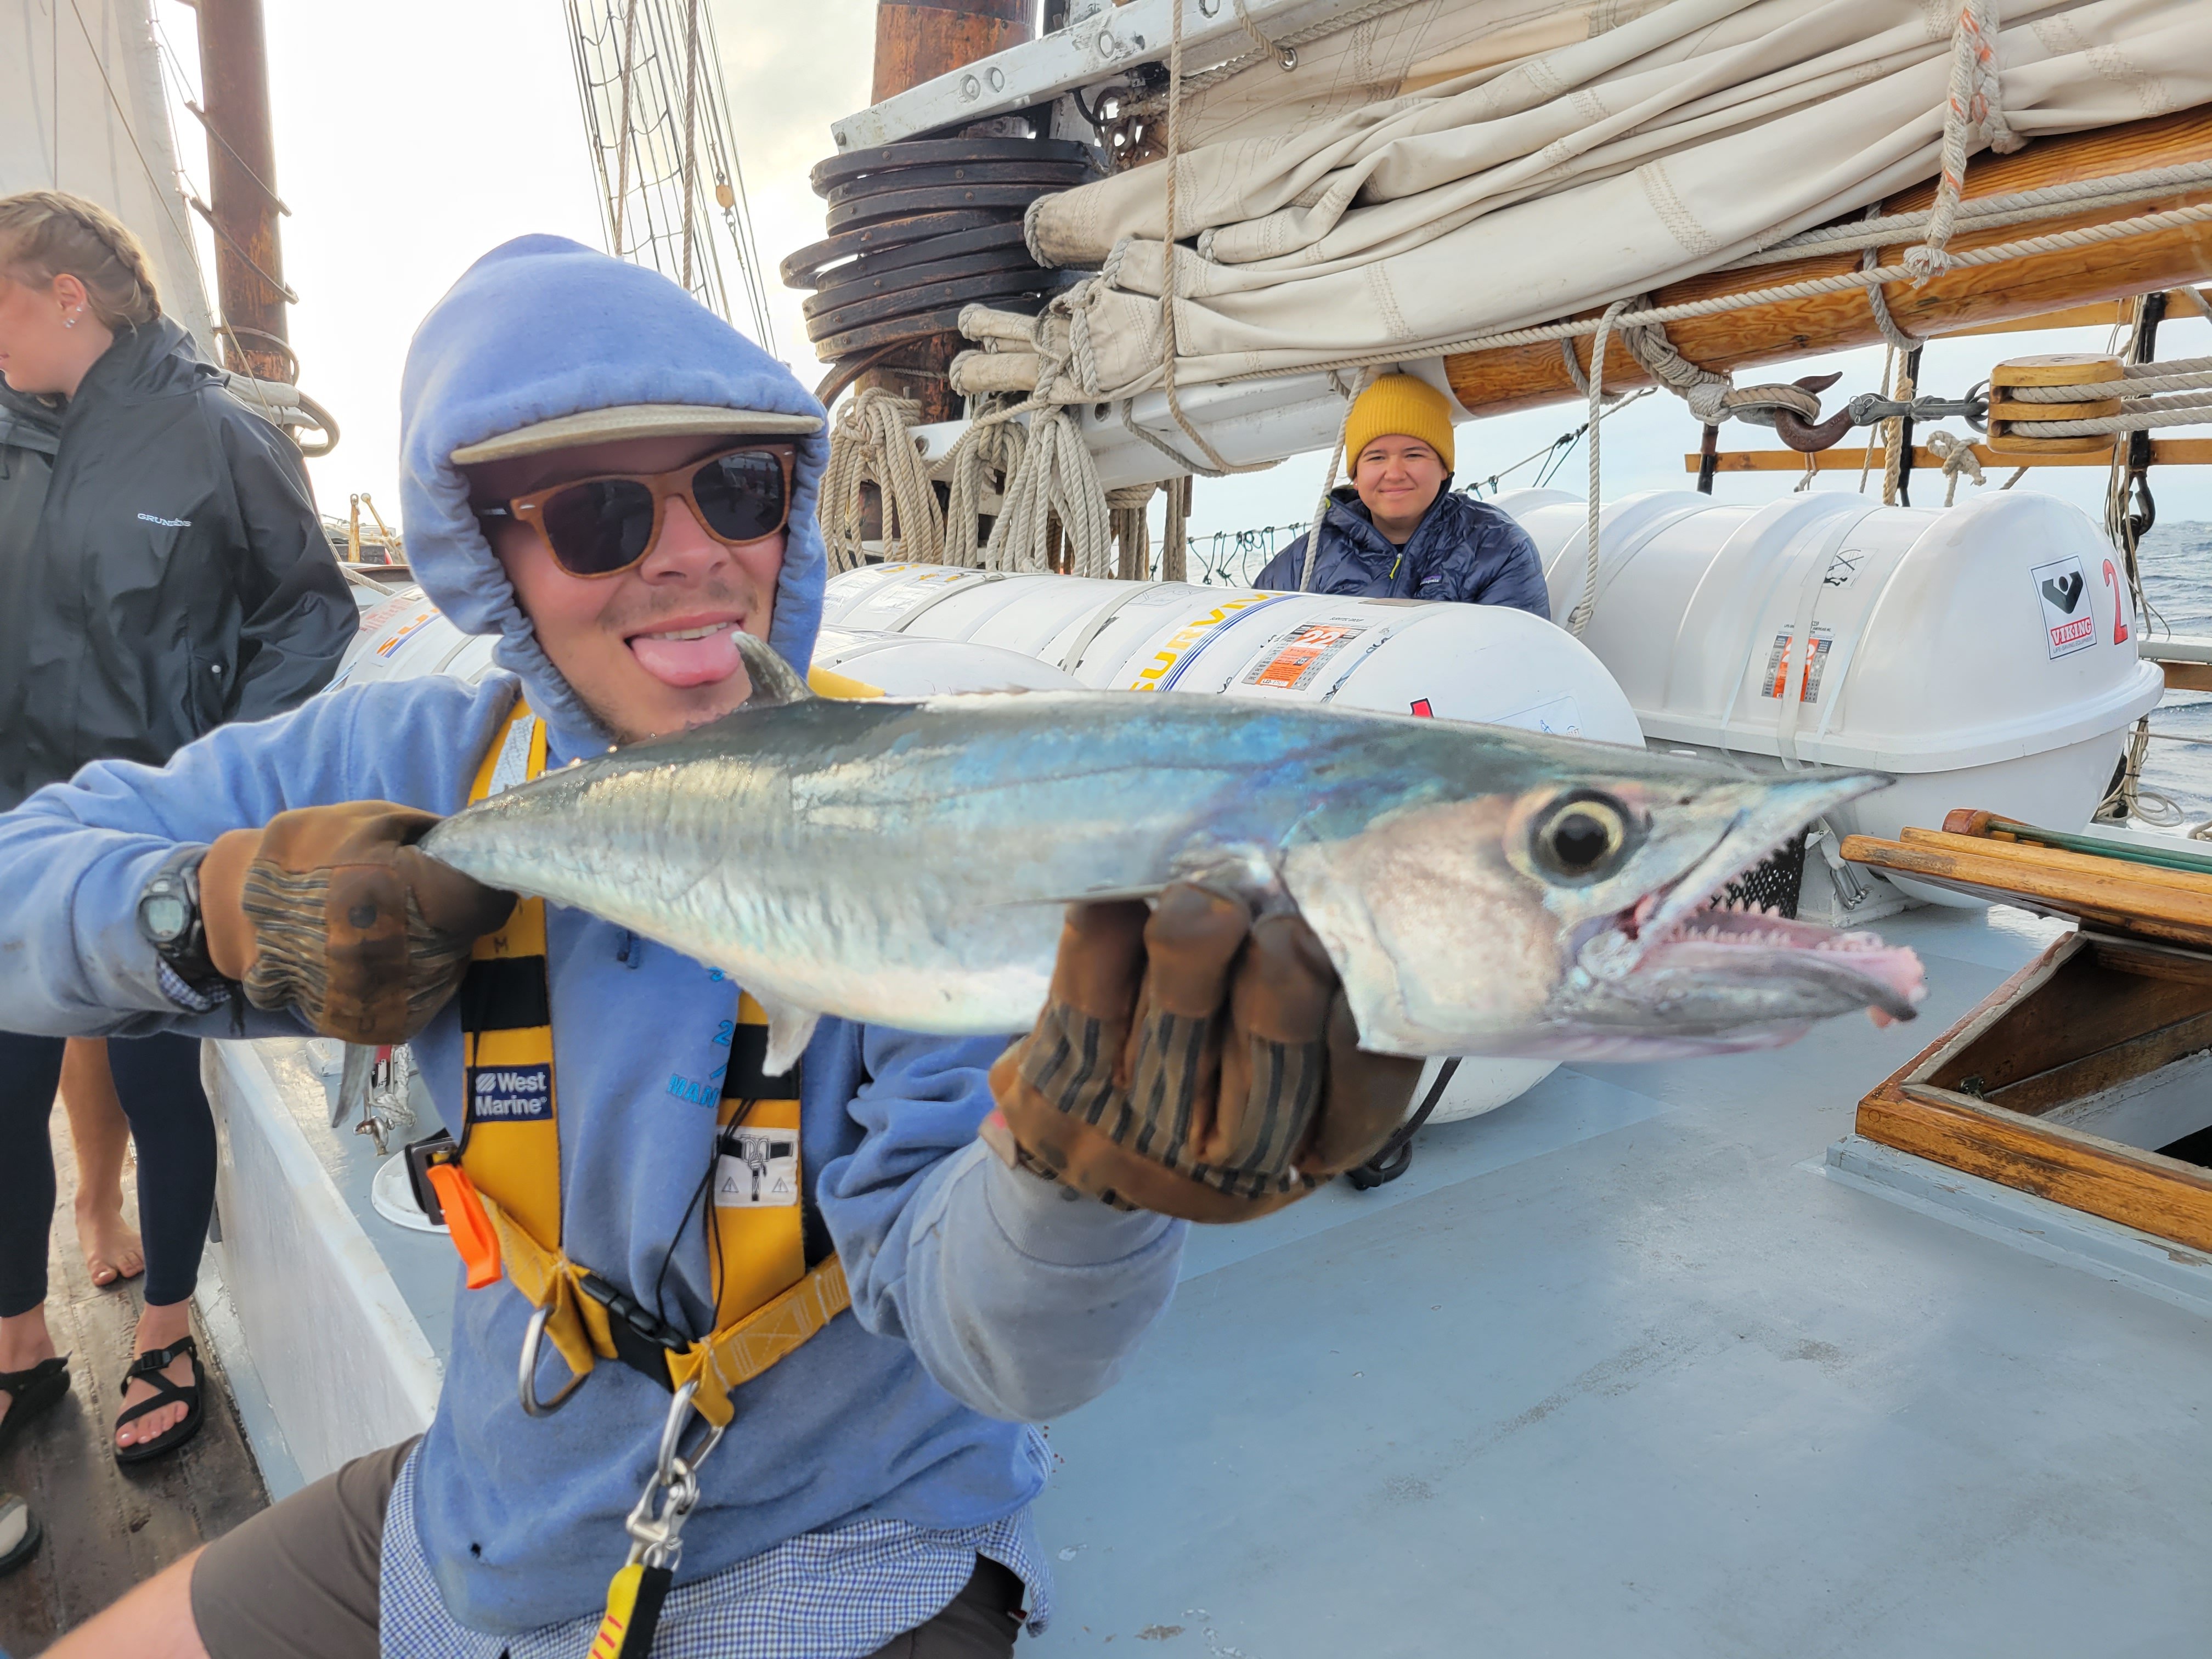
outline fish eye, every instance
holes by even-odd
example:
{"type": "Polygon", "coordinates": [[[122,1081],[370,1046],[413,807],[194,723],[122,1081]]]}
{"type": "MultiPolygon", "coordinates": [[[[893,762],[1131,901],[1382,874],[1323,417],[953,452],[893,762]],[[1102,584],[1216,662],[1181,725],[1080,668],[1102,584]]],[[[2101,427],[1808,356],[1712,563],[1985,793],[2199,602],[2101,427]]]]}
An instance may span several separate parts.
{"type": "Polygon", "coordinates": [[[1620,802],[1601,794],[1586,792],[1567,796],[1551,805],[1534,823],[1531,848],[1539,865],[1552,875],[1571,881],[1589,880],[1608,872],[1619,860],[1629,844],[1631,826],[1627,812],[1620,802]]]}

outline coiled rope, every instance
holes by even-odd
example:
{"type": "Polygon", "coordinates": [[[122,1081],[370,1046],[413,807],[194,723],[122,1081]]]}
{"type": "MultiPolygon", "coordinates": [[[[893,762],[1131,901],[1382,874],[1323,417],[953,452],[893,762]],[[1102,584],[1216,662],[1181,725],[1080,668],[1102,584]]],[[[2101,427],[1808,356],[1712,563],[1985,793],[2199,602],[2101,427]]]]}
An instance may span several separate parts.
{"type": "Polygon", "coordinates": [[[1147,580],[1150,574],[1150,545],[1147,509],[1157,488],[1148,483],[1139,485],[1120,487],[1105,492],[1104,500],[1109,509],[1112,538],[1117,552],[1115,574],[1120,580],[1139,581],[1147,580]]]}
{"type": "Polygon", "coordinates": [[[875,483],[880,500],[884,556],[926,563],[944,562],[945,528],[933,489],[911,433],[920,414],[920,404],[880,388],[867,388],[843,404],[832,430],[830,457],[821,488],[821,523],[831,574],[851,570],[865,562],[863,484],[875,483]]]}
{"type": "Polygon", "coordinates": [[[1066,408],[1018,406],[996,418],[1004,421],[1020,412],[1031,416],[1019,465],[1008,477],[1002,509],[994,522],[980,562],[986,570],[1032,572],[1049,569],[1049,524],[1056,515],[1060,526],[1067,573],[1079,576],[1109,577],[1114,575],[1112,514],[1087,447],[1066,408]]]}
{"type": "Polygon", "coordinates": [[[982,552],[979,523],[988,504],[995,512],[1003,503],[988,481],[992,475],[1008,481],[1018,471],[1026,446],[1026,430],[1016,421],[1001,417],[988,401],[940,467],[949,487],[945,518],[945,562],[964,568],[980,568],[982,552]]]}

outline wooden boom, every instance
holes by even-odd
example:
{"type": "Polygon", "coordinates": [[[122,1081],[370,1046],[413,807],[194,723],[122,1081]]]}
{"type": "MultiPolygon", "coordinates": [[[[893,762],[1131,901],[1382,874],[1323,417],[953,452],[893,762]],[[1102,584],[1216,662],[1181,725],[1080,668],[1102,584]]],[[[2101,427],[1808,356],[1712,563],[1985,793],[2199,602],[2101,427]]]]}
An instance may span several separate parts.
{"type": "MultiPolygon", "coordinates": [[[[1989,266],[1954,268],[1918,286],[1899,281],[1883,289],[1891,313],[1902,331],[1923,338],[2212,277],[2212,222],[2201,222],[1989,266]]],[[[1964,195],[1970,199],[2212,158],[2212,112],[2201,109],[2085,133],[2033,141],[2012,155],[1977,155],[1968,171],[1964,195]]],[[[1725,372],[1882,341],[1864,293],[1852,290],[1668,323],[1668,336],[1686,359],[1725,372]]],[[[1535,407],[1578,398],[1557,342],[1449,355],[1443,360],[1451,388],[1462,405],[1477,416],[1535,407]]],[[[1856,269],[1861,254],[1852,252],[1687,279],[1656,290],[1656,303],[1669,306],[1856,269]]],[[[1951,248],[1962,251],[2212,201],[2212,185],[2152,199],[2021,224],[1954,234],[1951,248]]],[[[1650,378],[1616,337],[1609,343],[1604,378],[1607,391],[1650,384],[1650,378]]],[[[1887,214],[1924,210],[1934,200],[1933,181],[1885,200],[1887,214]]],[[[1909,242],[1879,250],[1884,264],[1899,259],[1909,242]]],[[[1577,339],[1578,356],[1587,359],[1589,341],[1577,339]]]]}

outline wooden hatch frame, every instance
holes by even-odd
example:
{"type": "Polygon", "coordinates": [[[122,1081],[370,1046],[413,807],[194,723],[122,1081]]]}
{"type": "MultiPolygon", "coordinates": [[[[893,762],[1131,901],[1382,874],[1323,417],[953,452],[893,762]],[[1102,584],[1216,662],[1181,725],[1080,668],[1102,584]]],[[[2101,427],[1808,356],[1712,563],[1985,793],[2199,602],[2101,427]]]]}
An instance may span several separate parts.
{"type": "Polygon", "coordinates": [[[1990,843],[1978,837],[1907,830],[1902,842],[1851,836],[1844,852],[1858,861],[2081,921],[1860,1101],[1855,1128],[1863,1139],[2200,1250],[2212,1253],[2212,1170],[2045,1118],[2042,1114],[2148,1077],[2164,1066],[2212,1048],[2212,946],[2192,913],[2212,901],[2212,881],[2090,856],[1990,843]]]}

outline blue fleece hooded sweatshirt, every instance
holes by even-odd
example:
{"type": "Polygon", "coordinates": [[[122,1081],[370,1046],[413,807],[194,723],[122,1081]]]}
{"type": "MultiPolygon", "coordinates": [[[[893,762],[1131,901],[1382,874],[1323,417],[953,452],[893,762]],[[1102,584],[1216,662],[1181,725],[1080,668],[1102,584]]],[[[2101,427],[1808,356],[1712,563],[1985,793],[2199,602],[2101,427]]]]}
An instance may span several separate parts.
{"type": "MultiPolygon", "coordinates": [[[[403,503],[413,566],[428,592],[464,629],[500,635],[501,673],[476,686],[438,677],[343,687],[273,720],[218,729],[159,768],[100,762],[0,818],[0,1025],[32,1033],[231,1035],[228,1014],[186,1015],[167,994],[132,913],[146,880],[170,852],[300,806],[378,798],[451,812],[522,686],[548,723],[551,764],[602,750],[608,739],[545,657],[467,505],[453,449],[565,413],[632,403],[687,403],[818,416],[792,374],[665,279],[554,237],[527,237],[479,260],[423,322],[410,351],[403,390],[403,503]]],[[[803,1060],[801,1146],[805,1176],[850,1280],[854,1310],[735,1395],[737,1423],[703,1472],[704,1500],[686,1527],[679,1583],[696,1581],[806,1531],[879,1516],[938,1529],[981,1526],[1020,1510],[1043,1484],[1042,1458],[1025,1421],[1069,1409],[1109,1384],[1172,1291],[1182,1224],[1077,1202],[985,1157],[974,1133],[989,1103],[983,1074],[1004,1039],[946,1040],[824,1019],[803,1060]]],[[[565,1249],[695,1334],[711,1324],[711,1282],[702,1228],[685,1218],[708,1165],[737,988],[717,972],[576,910],[548,906],[549,978],[560,1096],[565,1249]]],[[[532,1420],[518,1407],[514,1368],[530,1308],[506,1283],[459,1296],[439,1411],[410,1469],[416,1537],[451,1615],[477,1631],[514,1634],[593,1613],[628,1546],[622,1523],[650,1473],[669,1394],[619,1362],[603,1362],[557,1416],[532,1420]]],[[[824,556],[813,513],[827,443],[801,441],[795,501],[770,641],[803,671],[819,618],[824,556]]],[[[416,1060],[447,1123],[460,1121],[461,1035],[450,1006],[415,1040],[416,1060]]],[[[253,1014],[250,1035],[298,1034],[289,1017],[253,1014]]]]}

